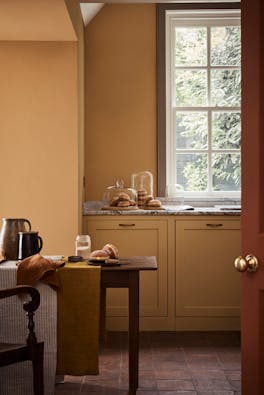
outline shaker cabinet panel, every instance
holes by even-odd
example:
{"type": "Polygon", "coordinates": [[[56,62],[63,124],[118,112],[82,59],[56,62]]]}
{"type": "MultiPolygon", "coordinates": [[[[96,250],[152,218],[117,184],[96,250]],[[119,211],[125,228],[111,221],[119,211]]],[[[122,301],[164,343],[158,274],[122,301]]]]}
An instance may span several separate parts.
{"type": "Polygon", "coordinates": [[[239,317],[240,303],[240,277],[234,268],[233,264],[234,260],[240,253],[240,232],[239,221],[217,220],[209,220],[191,221],[176,221],[176,306],[176,316],[181,317],[239,317]]]}
{"type": "MultiPolygon", "coordinates": [[[[140,317],[165,317],[167,314],[167,273],[168,269],[167,250],[167,222],[162,220],[140,220],[132,217],[128,218],[121,217],[116,220],[105,218],[92,219],[90,216],[86,223],[87,226],[86,231],[91,236],[92,244],[92,250],[96,249],[100,249],[107,243],[111,243],[117,246],[120,256],[135,256],[139,255],[148,256],[152,255],[157,257],[158,265],[158,271],[146,271],[140,273],[140,317]]],[[[128,296],[127,289],[107,289],[107,310],[108,316],[121,317],[127,316],[127,310],[128,296]]]]}

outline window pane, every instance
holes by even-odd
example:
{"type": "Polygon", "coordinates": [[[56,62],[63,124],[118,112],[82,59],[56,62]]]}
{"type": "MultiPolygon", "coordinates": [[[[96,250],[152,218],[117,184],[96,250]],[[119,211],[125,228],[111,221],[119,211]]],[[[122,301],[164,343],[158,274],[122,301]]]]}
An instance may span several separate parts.
{"type": "Polygon", "coordinates": [[[241,35],[239,26],[227,26],[223,27],[211,27],[211,65],[218,66],[220,65],[239,66],[241,61],[241,35]]]}
{"type": "Polygon", "coordinates": [[[206,39],[207,36],[206,31],[207,29],[203,27],[185,27],[181,28],[175,28],[175,66],[183,66],[181,65],[189,66],[207,66],[207,44],[206,39]]]}
{"type": "Polygon", "coordinates": [[[186,191],[206,191],[208,182],[208,161],[207,154],[177,154],[176,165],[177,183],[182,185],[186,191]]]}
{"type": "Polygon", "coordinates": [[[176,106],[199,106],[207,104],[207,74],[205,70],[175,70],[175,90],[176,98],[175,96],[176,106]]]}
{"type": "Polygon", "coordinates": [[[176,149],[207,149],[207,112],[200,112],[176,112],[176,149]]]}
{"type": "Polygon", "coordinates": [[[240,154],[230,154],[221,153],[212,155],[213,177],[213,190],[218,191],[239,191],[240,187],[241,165],[240,154]]]}
{"type": "Polygon", "coordinates": [[[211,70],[211,97],[212,105],[225,106],[240,106],[240,89],[241,75],[240,70],[230,70],[227,69],[223,70],[211,70]]]}
{"type": "Polygon", "coordinates": [[[241,135],[241,114],[238,112],[212,112],[212,149],[240,149],[241,135]]]}

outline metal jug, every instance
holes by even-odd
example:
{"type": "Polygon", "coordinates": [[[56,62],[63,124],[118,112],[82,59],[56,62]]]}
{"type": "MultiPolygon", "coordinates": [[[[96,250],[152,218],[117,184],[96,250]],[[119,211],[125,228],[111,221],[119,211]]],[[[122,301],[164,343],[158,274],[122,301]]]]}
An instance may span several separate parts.
{"type": "Polygon", "coordinates": [[[18,245],[19,237],[18,232],[29,231],[31,230],[31,224],[29,220],[22,218],[2,218],[2,226],[0,234],[0,249],[5,256],[7,260],[18,260],[18,245]]]}

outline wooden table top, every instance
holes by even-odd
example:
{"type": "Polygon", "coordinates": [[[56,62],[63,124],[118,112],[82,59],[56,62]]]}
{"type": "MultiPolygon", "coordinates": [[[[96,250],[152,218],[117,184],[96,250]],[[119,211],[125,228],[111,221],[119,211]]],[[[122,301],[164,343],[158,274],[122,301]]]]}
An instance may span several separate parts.
{"type": "Polygon", "coordinates": [[[157,270],[158,266],[157,265],[157,261],[155,256],[133,256],[131,257],[120,257],[119,261],[120,265],[118,266],[102,266],[101,269],[103,271],[109,270],[114,271],[129,271],[150,270],[157,270]]]}

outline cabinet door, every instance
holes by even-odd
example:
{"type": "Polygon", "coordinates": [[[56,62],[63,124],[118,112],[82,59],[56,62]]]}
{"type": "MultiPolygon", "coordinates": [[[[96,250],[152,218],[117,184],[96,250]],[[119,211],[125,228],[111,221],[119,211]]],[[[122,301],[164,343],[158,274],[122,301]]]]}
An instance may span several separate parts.
{"type": "Polygon", "coordinates": [[[240,300],[239,277],[234,269],[233,264],[234,259],[240,254],[240,233],[239,220],[229,220],[207,219],[209,220],[189,221],[180,221],[176,222],[176,316],[181,317],[239,317],[240,300]]]}
{"type": "MultiPolygon", "coordinates": [[[[118,247],[120,256],[135,256],[139,255],[146,256],[156,256],[158,264],[158,271],[144,271],[140,273],[140,317],[161,317],[167,315],[167,264],[167,221],[151,220],[125,219],[121,218],[117,220],[101,219],[91,220],[87,218],[87,232],[91,236],[92,244],[92,249],[98,249],[107,243],[112,243],[118,247]]],[[[109,316],[127,316],[127,307],[128,297],[127,289],[109,289],[107,292],[107,311],[109,316]]]]}

